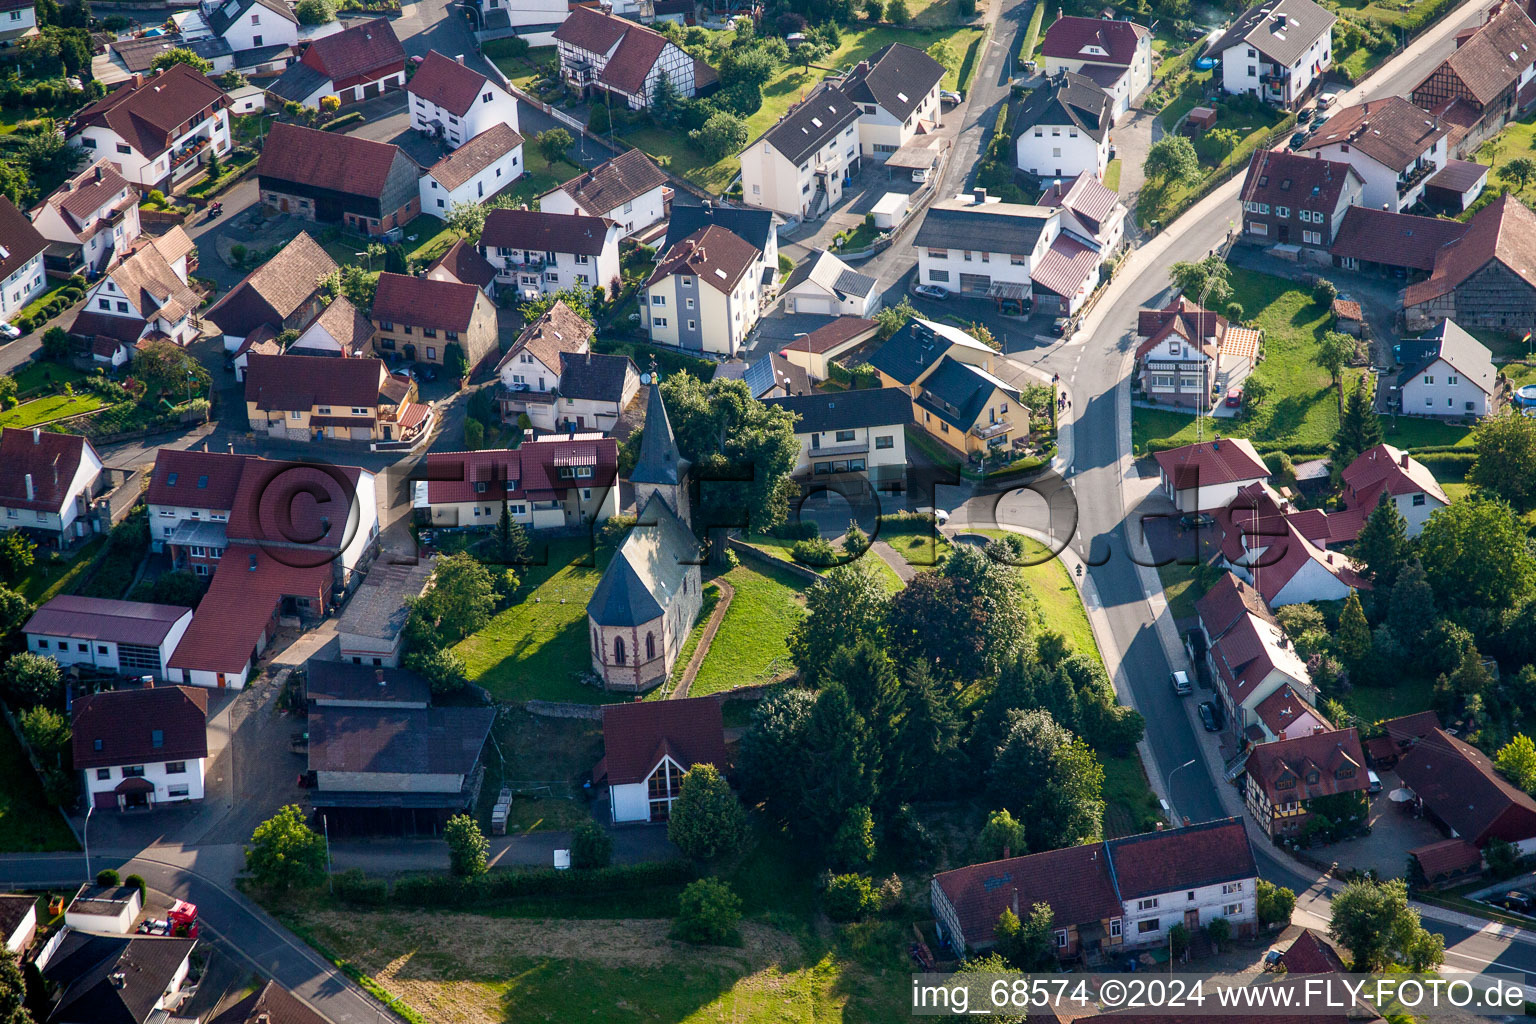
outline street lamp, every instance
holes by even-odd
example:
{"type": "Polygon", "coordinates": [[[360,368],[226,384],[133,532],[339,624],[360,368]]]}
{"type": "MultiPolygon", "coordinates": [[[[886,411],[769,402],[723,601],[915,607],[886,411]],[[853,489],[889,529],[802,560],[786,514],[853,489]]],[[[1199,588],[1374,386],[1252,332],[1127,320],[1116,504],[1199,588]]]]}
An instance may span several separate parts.
{"type": "MultiPolygon", "coordinates": [[[[1172,787],[1173,780],[1179,770],[1187,768],[1196,763],[1196,757],[1191,759],[1173,769],[1168,776],[1168,787],[1170,802],[1172,802],[1172,787]]],[[[1176,828],[1182,820],[1175,811],[1176,820],[1174,824],[1176,828]]]]}
{"type": "Polygon", "coordinates": [[[356,252],[353,256],[367,259],[367,266],[370,273],[371,271],[371,252],[356,252]]]}
{"type": "Polygon", "coordinates": [[[93,879],[90,868],[90,859],[88,835],[89,822],[91,814],[94,810],[94,798],[92,797],[88,808],[83,830],[83,840],[87,873],[87,884],[93,879]]]}

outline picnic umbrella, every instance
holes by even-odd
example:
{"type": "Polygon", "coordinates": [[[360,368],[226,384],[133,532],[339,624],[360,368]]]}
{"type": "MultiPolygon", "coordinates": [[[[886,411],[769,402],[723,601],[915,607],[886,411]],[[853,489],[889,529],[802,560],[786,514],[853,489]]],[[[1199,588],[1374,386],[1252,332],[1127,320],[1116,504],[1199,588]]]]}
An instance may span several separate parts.
{"type": "Polygon", "coordinates": [[[1395,803],[1404,803],[1413,799],[1414,795],[1412,791],[1404,787],[1399,787],[1389,793],[1389,799],[1395,803]]]}

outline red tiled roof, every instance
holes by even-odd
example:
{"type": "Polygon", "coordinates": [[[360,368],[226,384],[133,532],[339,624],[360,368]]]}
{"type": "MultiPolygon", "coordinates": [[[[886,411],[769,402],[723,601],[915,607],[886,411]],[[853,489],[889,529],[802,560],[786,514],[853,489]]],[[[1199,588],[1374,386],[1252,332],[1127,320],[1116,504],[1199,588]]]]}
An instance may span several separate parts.
{"type": "MultiPolygon", "coordinates": [[[[382,360],[367,357],[336,360],[318,356],[296,355],[265,355],[252,353],[249,357],[245,377],[245,398],[262,411],[310,410],[317,405],[372,408],[380,405],[380,389],[388,374],[382,360]]],[[[384,279],[395,275],[383,274],[380,279],[380,294],[384,289],[384,279]]],[[[452,285],[476,292],[473,286],[452,285]]]]}
{"type": "Polygon", "coordinates": [[[257,174],[346,194],[376,199],[381,198],[395,160],[403,152],[393,144],[369,140],[353,135],[315,130],[284,122],[274,122],[270,127],[257,166],[257,174]]]}
{"type": "Polygon", "coordinates": [[[225,511],[233,507],[241,475],[248,456],[213,452],[159,448],[146,497],[147,504],[225,511]]]}
{"type": "Polygon", "coordinates": [[[138,197],[138,187],[128,182],[109,159],[103,158],[65,183],[55,192],[44,200],[45,204],[57,207],[74,230],[81,233],[91,226],[90,220],[98,211],[110,204],[117,195],[127,188],[133,197],[138,197]]]}
{"type": "Polygon", "coordinates": [[[1118,194],[1104,186],[1091,172],[1084,171],[1068,185],[1058,180],[1042,194],[1039,205],[1050,206],[1060,205],[1096,228],[1101,227],[1114,211],[1119,202],[1118,194]]]}
{"type": "Polygon", "coordinates": [[[1260,560],[1261,570],[1256,574],[1258,587],[1265,600],[1273,604],[1292,579],[1308,564],[1317,564],[1337,578],[1344,587],[1360,590],[1369,590],[1373,587],[1351,559],[1342,553],[1324,550],[1305,535],[1293,517],[1284,518],[1285,535],[1276,538],[1270,550],[1264,552],[1260,560]],[[1281,552],[1276,558],[1274,550],[1281,552]]]}
{"type": "Polygon", "coordinates": [[[482,246],[596,256],[602,253],[613,221],[606,218],[557,214],[515,209],[492,210],[487,216],[481,239],[482,246]]]}
{"type": "Polygon", "coordinates": [[[479,134],[435,163],[427,172],[450,192],[473,179],[478,174],[494,164],[497,160],[522,146],[525,139],[506,122],[499,122],[479,134]]]}
{"type": "Polygon", "coordinates": [[[1333,725],[1325,716],[1302,697],[1290,684],[1285,684],[1261,701],[1254,710],[1256,715],[1268,728],[1270,733],[1278,737],[1304,716],[1310,715],[1318,720],[1326,730],[1332,731],[1333,725]]]}
{"type": "Polygon", "coordinates": [[[1427,879],[1432,880],[1440,876],[1463,871],[1472,871],[1481,867],[1482,855],[1478,847],[1463,839],[1451,838],[1409,850],[1409,855],[1418,861],[1427,879]]]}
{"type": "Polygon", "coordinates": [[[1330,145],[1348,145],[1394,171],[1401,173],[1435,146],[1450,130],[1430,114],[1398,95],[1367,101],[1338,110],[1300,147],[1303,152],[1320,149],[1330,145]]]}
{"type": "MultiPolygon", "coordinates": [[[[1427,467],[1407,453],[1383,442],[1363,452],[1342,471],[1341,478],[1348,492],[1361,495],[1382,485],[1394,496],[1425,492],[1443,504],[1450,504],[1441,487],[1427,467]]],[[[1374,508],[1376,503],[1370,502],[1369,507],[1374,508]]]]}
{"type": "Polygon", "coordinates": [[[876,330],[879,325],[872,319],[850,316],[840,316],[829,323],[797,339],[786,346],[787,350],[824,354],[851,340],[876,330]]]}
{"type": "Polygon", "coordinates": [[[108,691],[75,698],[72,714],[72,744],[74,768],[82,769],[152,762],[199,759],[207,756],[206,723],[206,690],[184,686],[159,686],[147,689],[108,691]],[[155,744],[154,732],[161,733],[160,742],[155,744]]]}
{"type": "Polygon", "coordinates": [[[1204,442],[1155,453],[1155,458],[1164,476],[1172,479],[1177,490],[1242,481],[1266,480],[1271,474],[1249,440],[1242,438],[1224,438],[1210,442],[1204,442]]]}
{"type": "Polygon", "coordinates": [[[1228,572],[1197,604],[1200,619],[1211,642],[1210,652],[1223,688],[1236,706],[1244,705],[1258,686],[1277,671],[1285,678],[1301,683],[1310,681],[1305,664],[1286,641],[1282,630],[1267,611],[1259,612],[1254,605],[1263,606],[1256,591],[1228,572]]]}
{"type": "Polygon", "coordinates": [[[643,91],[647,78],[661,55],[669,44],[664,36],[636,25],[628,29],[599,76],[598,80],[625,92],[638,95],[643,91]]]}
{"type": "Polygon", "coordinates": [[[186,607],[73,595],[58,595],[39,607],[24,626],[23,632],[52,636],[159,647],[179,619],[191,611],[186,607]]]}
{"type": "Polygon", "coordinates": [[[463,238],[458,238],[447,251],[430,265],[429,270],[443,269],[460,282],[475,285],[482,288],[492,283],[495,277],[495,269],[475,247],[463,238]]]}
{"type": "Polygon", "coordinates": [[[1337,951],[1325,940],[1308,928],[1302,932],[1281,957],[1287,973],[1302,974],[1344,973],[1345,967],[1337,951]]]}
{"type": "Polygon", "coordinates": [[[1088,279],[1097,269],[1099,262],[1098,249],[1085,245],[1064,233],[1058,235],[1052,242],[1046,253],[1036,265],[1031,275],[1033,283],[1067,299],[1076,295],[1088,279]]]}
{"type": "Polygon", "coordinates": [[[466,332],[471,325],[477,303],[484,295],[475,285],[385,272],[380,275],[371,315],[374,320],[466,332]]]}
{"type": "Polygon", "coordinates": [[[564,42],[583,50],[602,55],[606,53],[618,43],[633,24],[585,6],[575,6],[552,36],[558,42],[564,42]]]}
{"type": "MultiPolygon", "coordinates": [[[[329,556],[342,548],[352,539],[348,520],[357,499],[356,490],[363,471],[360,467],[251,458],[245,465],[226,530],[231,541],[255,543],[274,551],[281,548],[283,561],[306,567],[321,563],[329,565],[329,556]]],[[[355,361],[331,359],[322,365],[334,367],[355,361]]],[[[227,554],[223,565],[232,563],[227,554]]]]}
{"type": "Polygon", "coordinates": [[[1423,738],[1441,727],[1441,723],[1437,713],[1432,710],[1428,710],[1392,719],[1381,723],[1389,738],[1400,746],[1404,746],[1423,738]]]}
{"type": "Polygon", "coordinates": [[[407,92],[445,109],[462,118],[474,104],[488,81],[484,75],[435,50],[430,50],[406,86],[407,92]]]}
{"type": "Polygon", "coordinates": [[[30,429],[4,428],[0,435],[0,505],[14,508],[57,513],[70,497],[70,487],[87,450],[100,461],[91,442],[82,436],[52,432],[38,428],[30,429]],[[26,478],[31,475],[33,498],[27,499],[26,478]]]}
{"type": "Polygon", "coordinates": [[[1253,748],[1246,765],[1246,772],[1264,791],[1272,804],[1310,800],[1330,794],[1360,791],[1368,787],[1367,769],[1356,728],[1323,733],[1260,744],[1253,748]],[[1353,776],[1340,775],[1352,769],[1353,776]],[[1280,784],[1287,781],[1292,784],[1282,788],[1280,784]],[[1316,782],[1308,779],[1315,774],[1316,782]]]}
{"type": "Polygon", "coordinates": [[[618,444],[614,438],[563,439],[551,437],[524,444],[517,449],[487,450],[475,452],[431,452],[426,459],[427,500],[431,504],[474,502],[499,503],[502,499],[548,500],[574,486],[601,488],[617,484],[618,444]],[[591,477],[561,479],[560,468],[591,466],[591,477]]]}
{"type": "Polygon", "coordinates": [[[640,196],[667,183],[666,175],[639,149],[631,149],[561,184],[558,189],[572,198],[580,209],[594,216],[605,216],[640,196]]]}
{"type": "Polygon", "coordinates": [[[956,912],[968,949],[988,945],[994,940],[994,929],[1001,911],[1016,907],[1025,916],[1036,902],[1051,906],[1057,927],[1092,924],[1123,915],[1123,904],[1117,894],[1102,843],[1093,843],[991,862],[975,864],[934,875],[934,881],[956,912]]]}
{"type": "Polygon", "coordinates": [[[1230,817],[1185,827],[1156,831],[1104,842],[1113,864],[1114,880],[1122,901],[1131,901],[1142,897],[1256,877],[1258,872],[1242,818],[1230,817]]]}
{"type": "Polygon", "coordinates": [[[674,274],[694,275],[718,291],[728,293],[749,269],[760,254],[756,247],[724,227],[712,224],[679,241],[668,250],[647,282],[648,287],[674,274]]]}
{"type": "Polygon", "coordinates": [[[259,546],[235,543],[227,547],[209,588],[195,612],[193,620],[168,663],[169,667],[190,671],[238,673],[250,659],[281,599],[286,596],[309,598],[318,610],[334,580],[332,561],[317,554],[309,564],[293,550],[283,551],[281,560],[259,546]]]}
{"type": "Polygon", "coordinates": [[[390,73],[403,70],[406,57],[404,50],[389,21],[384,18],[376,18],[340,32],[315,40],[305,52],[302,62],[326,75],[337,88],[378,78],[390,73]]]}
{"type": "Polygon", "coordinates": [[[1412,90],[1418,94],[1442,68],[1450,71],[1482,106],[1488,106],[1515,82],[1536,56],[1536,27],[1520,4],[1506,3],[1457,47],[1426,79],[1412,90]]]}
{"type": "Polygon", "coordinates": [[[596,332],[593,326],[575,312],[562,300],[557,300],[539,319],[525,327],[498,365],[498,371],[525,349],[547,368],[557,373],[561,372],[561,353],[581,354],[588,351],[590,341],[596,332]]]}
{"type": "Polygon", "coordinates": [[[6,197],[0,195],[0,246],[6,251],[0,258],[0,280],[4,280],[22,267],[46,248],[47,242],[22,212],[6,197]]]}
{"type": "Polygon", "coordinates": [[[141,338],[147,322],[139,317],[108,314],[82,307],[69,328],[70,335],[82,338],[107,339],[120,344],[133,345],[141,338]]]}
{"type": "Polygon", "coordinates": [[[729,768],[720,702],[710,697],[636,702],[603,706],[604,761],[609,786],[643,783],[659,763],[663,750],[685,770],[697,764],[713,764],[723,772],[729,768]]]}
{"type": "Polygon", "coordinates": [[[339,268],[333,259],[307,232],[301,231],[272,257],[247,276],[213,305],[204,318],[214,320],[223,333],[243,337],[260,324],[271,324],[280,331],[284,320],[291,316],[314,297],[321,279],[339,268]]]}
{"type": "Polygon", "coordinates": [[[168,149],[176,129],[209,110],[229,106],[226,95],[211,79],[188,65],[177,63],[157,74],[123,84],[76,114],[74,133],[87,126],[108,127],[149,160],[158,157],[168,149]]]}
{"type": "Polygon", "coordinates": [[[1391,212],[1357,205],[1347,209],[1330,249],[1331,255],[1429,272],[1433,269],[1436,255],[1443,246],[1461,237],[1468,226],[1453,220],[1391,212]]]}
{"type": "Polygon", "coordinates": [[[1282,205],[1297,209],[1331,214],[1337,207],[1347,181],[1352,178],[1363,187],[1363,180],[1350,164],[1290,153],[1261,149],[1251,158],[1241,193],[1242,200],[1282,205]]]}
{"type": "Polygon", "coordinates": [[[1513,196],[1506,193],[1472,217],[1461,237],[1443,246],[1436,254],[1433,273],[1427,280],[1408,285],[1404,293],[1404,306],[1414,306],[1441,296],[1451,291],[1492,260],[1497,260],[1532,287],[1536,287],[1536,215],[1513,196]]]}
{"type": "Polygon", "coordinates": [[[1400,778],[1436,816],[1462,838],[1480,846],[1493,837],[1516,843],[1536,837],[1536,800],[1506,780],[1483,752],[1438,728],[1428,733],[1402,757],[1395,768],[1400,778]]]}
{"type": "Polygon", "coordinates": [[[1134,62],[1140,38],[1149,34],[1147,28],[1128,21],[1103,19],[1094,17],[1063,16],[1054,21],[1047,30],[1040,51],[1047,57],[1129,66],[1134,62]],[[1089,48],[1096,48],[1104,52],[1099,53],[1089,48]]]}

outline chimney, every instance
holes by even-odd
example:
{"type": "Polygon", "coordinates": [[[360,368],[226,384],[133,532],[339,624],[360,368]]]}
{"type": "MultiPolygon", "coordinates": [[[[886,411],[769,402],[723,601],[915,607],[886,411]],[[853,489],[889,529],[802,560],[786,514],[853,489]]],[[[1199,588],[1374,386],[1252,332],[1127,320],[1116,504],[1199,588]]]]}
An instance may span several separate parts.
{"type": "Polygon", "coordinates": [[[375,673],[377,685],[380,687],[384,687],[386,685],[385,674],[382,668],[377,668],[375,673]]]}
{"type": "Polygon", "coordinates": [[[142,85],[144,80],[142,73],[133,73],[131,76],[131,87],[136,88],[142,85]]]}
{"type": "Polygon", "coordinates": [[[35,491],[33,478],[32,474],[28,473],[24,477],[25,485],[26,500],[30,502],[35,500],[35,491]]]}
{"type": "Polygon", "coordinates": [[[99,182],[104,178],[104,171],[101,165],[99,163],[95,168],[95,180],[99,182]]]}
{"type": "Polygon", "coordinates": [[[461,65],[465,64],[464,63],[464,54],[455,54],[455,61],[461,65]]]}
{"type": "Polygon", "coordinates": [[[1400,455],[1400,465],[1405,470],[1409,468],[1410,456],[1407,451],[1403,451],[1400,455]]]}
{"type": "Polygon", "coordinates": [[[987,198],[987,189],[984,187],[976,187],[972,189],[973,199],[973,203],[980,205],[985,203],[987,198]]]}
{"type": "Polygon", "coordinates": [[[42,433],[41,428],[35,428],[32,430],[34,446],[40,444],[41,434],[42,433]]]}
{"type": "Polygon", "coordinates": [[[1019,913],[1019,901],[1017,888],[1014,888],[1013,892],[1012,905],[1013,911],[1016,917],[1019,913]]]}
{"type": "Polygon", "coordinates": [[[114,972],[109,975],[109,981],[113,988],[120,990],[126,988],[126,975],[122,972],[114,972]]]}
{"type": "Polygon", "coordinates": [[[229,456],[235,454],[234,445],[232,440],[230,440],[227,446],[229,456]]]}

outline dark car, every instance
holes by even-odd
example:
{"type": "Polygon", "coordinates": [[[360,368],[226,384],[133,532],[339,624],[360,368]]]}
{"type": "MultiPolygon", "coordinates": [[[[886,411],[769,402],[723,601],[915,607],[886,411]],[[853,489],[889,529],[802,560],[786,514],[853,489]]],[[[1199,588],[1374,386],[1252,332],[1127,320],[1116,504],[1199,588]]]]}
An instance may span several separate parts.
{"type": "Polygon", "coordinates": [[[1180,527],[1184,529],[1209,528],[1215,525],[1215,519],[1207,513],[1191,512],[1181,516],[1179,520],[1180,527]]]}
{"type": "Polygon", "coordinates": [[[1536,908],[1536,897],[1517,890],[1513,890],[1506,893],[1497,901],[1499,906],[1522,913],[1529,913],[1536,908]]]}
{"type": "Polygon", "coordinates": [[[1297,120],[1298,124],[1306,124],[1310,123],[1316,112],[1311,108],[1305,108],[1298,113],[1297,120]]]}
{"type": "Polygon", "coordinates": [[[1304,145],[1308,138],[1310,133],[1306,131],[1297,131],[1291,137],[1288,145],[1290,150],[1298,150],[1304,145]]]}
{"type": "Polygon", "coordinates": [[[1203,701],[1198,706],[1198,711],[1203,725],[1206,731],[1215,732],[1220,731],[1223,725],[1223,714],[1219,705],[1211,701],[1203,701]]]}

